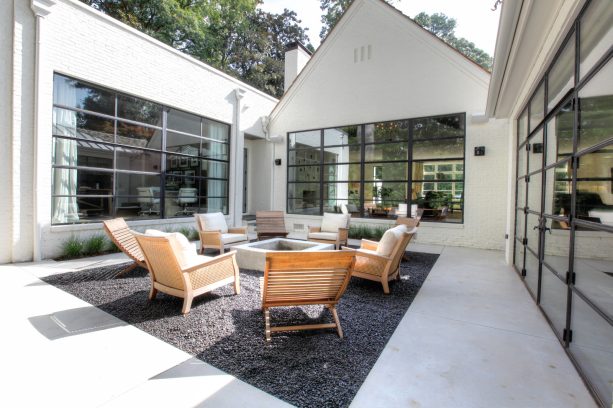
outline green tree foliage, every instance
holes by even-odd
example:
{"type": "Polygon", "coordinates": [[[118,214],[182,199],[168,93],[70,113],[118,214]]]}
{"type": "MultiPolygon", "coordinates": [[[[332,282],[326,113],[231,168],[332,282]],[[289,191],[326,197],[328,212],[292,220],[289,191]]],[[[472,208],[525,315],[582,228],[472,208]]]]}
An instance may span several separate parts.
{"type": "Polygon", "coordinates": [[[447,16],[442,13],[435,13],[431,15],[423,12],[415,16],[414,21],[421,26],[431,32],[481,66],[490,72],[492,65],[492,57],[484,51],[480,49],[472,42],[464,38],[459,38],[455,36],[456,20],[447,16]]]}
{"type": "Polygon", "coordinates": [[[234,76],[278,98],[283,94],[284,56],[286,44],[299,41],[312,50],[309,39],[294,12],[286,10],[280,15],[264,12],[256,8],[261,0],[80,0],[85,3],[163,42],[234,76]]]}
{"type": "Polygon", "coordinates": [[[246,82],[257,88],[277,97],[282,96],[284,91],[284,58],[286,45],[296,42],[307,44],[307,48],[312,52],[314,51],[305,30],[300,25],[295,12],[286,9],[280,14],[272,14],[258,10],[248,16],[248,21],[242,34],[233,44],[229,65],[230,69],[246,82]]]}

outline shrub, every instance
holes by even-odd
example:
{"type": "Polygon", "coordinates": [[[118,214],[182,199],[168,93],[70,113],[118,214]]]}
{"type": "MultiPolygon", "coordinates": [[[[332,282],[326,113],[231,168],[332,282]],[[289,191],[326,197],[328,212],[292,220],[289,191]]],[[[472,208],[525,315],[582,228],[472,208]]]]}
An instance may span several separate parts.
{"type": "Polygon", "coordinates": [[[109,252],[114,253],[121,252],[121,251],[114,242],[110,240],[106,240],[107,247],[109,252]]]}
{"type": "Polygon", "coordinates": [[[68,240],[64,241],[62,245],[63,257],[68,258],[75,258],[81,256],[84,247],[83,243],[80,239],[75,236],[71,236],[68,240]]]}
{"type": "Polygon", "coordinates": [[[190,240],[197,240],[199,237],[197,231],[193,228],[185,226],[181,227],[178,231],[184,235],[190,240]]]}
{"type": "Polygon", "coordinates": [[[380,240],[383,235],[388,228],[387,226],[372,227],[365,225],[351,225],[349,232],[349,238],[356,239],[365,239],[380,240]]]}
{"type": "Polygon", "coordinates": [[[96,234],[88,238],[83,245],[82,251],[84,255],[94,255],[102,253],[106,247],[107,243],[105,236],[100,234],[96,234]]]}

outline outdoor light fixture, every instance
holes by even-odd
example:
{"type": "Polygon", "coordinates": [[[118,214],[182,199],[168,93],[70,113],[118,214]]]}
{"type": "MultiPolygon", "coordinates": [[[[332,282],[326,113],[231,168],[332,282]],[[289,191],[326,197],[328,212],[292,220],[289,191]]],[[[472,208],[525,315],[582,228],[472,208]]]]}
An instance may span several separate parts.
{"type": "Polygon", "coordinates": [[[484,156],[485,154],[485,146],[476,146],[474,149],[474,155],[477,156],[484,156]]]}
{"type": "Polygon", "coordinates": [[[275,165],[280,166],[282,162],[282,159],[281,158],[277,158],[276,160],[275,158],[275,165]]]}

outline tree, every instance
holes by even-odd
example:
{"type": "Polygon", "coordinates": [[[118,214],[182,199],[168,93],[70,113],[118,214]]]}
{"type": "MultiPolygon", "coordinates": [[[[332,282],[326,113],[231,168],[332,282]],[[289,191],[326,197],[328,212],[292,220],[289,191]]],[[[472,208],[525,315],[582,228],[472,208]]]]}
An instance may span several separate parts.
{"type": "Polygon", "coordinates": [[[310,51],[315,51],[310,43],[305,29],[302,28],[295,12],[286,9],[280,14],[271,14],[260,10],[250,15],[245,29],[234,43],[229,64],[230,69],[246,82],[276,97],[282,96],[284,91],[284,62],[286,46],[291,43],[298,42],[305,44],[310,51]]]}
{"type": "Polygon", "coordinates": [[[286,10],[281,14],[266,13],[256,8],[261,0],[80,0],[85,3],[163,42],[236,77],[276,97],[283,95],[284,71],[284,55],[287,44],[298,41],[313,50],[305,29],[300,26],[300,22],[293,11],[286,10]]]}
{"type": "Polygon", "coordinates": [[[442,13],[435,13],[431,15],[423,12],[415,16],[414,21],[421,26],[434,34],[472,60],[487,70],[491,70],[492,62],[492,57],[473,43],[466,39],[456,37],[454,32],[456,25],[456,20],[447,16],[442,13]]]}

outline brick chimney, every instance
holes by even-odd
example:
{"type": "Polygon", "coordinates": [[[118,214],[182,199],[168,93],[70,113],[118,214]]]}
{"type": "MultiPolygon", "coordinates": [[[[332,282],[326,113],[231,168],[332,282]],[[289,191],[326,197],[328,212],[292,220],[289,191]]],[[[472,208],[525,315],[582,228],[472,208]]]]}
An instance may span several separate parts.
{"type": "Polygon", "coordinates": [[[286,49],[285,56],[284,90],[286,93],[290,86],[307,63],[311,57],[311,53],[305,46],[298,42],[288,44],[286,49]]]}

